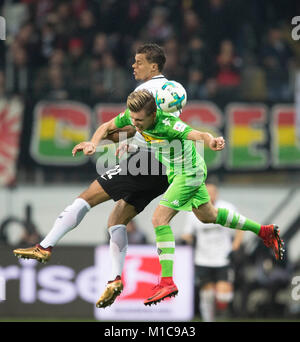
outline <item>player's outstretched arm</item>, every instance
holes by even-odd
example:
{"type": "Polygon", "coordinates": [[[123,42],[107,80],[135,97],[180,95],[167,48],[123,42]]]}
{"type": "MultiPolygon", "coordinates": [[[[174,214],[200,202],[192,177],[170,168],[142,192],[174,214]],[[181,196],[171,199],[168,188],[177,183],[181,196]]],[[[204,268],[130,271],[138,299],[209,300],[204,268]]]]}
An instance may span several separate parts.
{"type": "Polygon", "coordinates": [[[115,124],[114,119],[111,120],[103,124],[98,127],[98,128],[95,132],[90,141],[82,142],[78,144],[73,148],[72,152],[73,156],[75,156],[77,152],[84,151],[82,152],[86,155],[91,155],[95,153],[97,145],[98,145],[100,141],[106,138],[110,132],[112,132],[118,128],[115,124]]]}
{"type": "Polygon", "coordinates": [[[118,129],[111,132],[110,131],[106,138],[106,139],[111,141],[115,143],[119,143],[121,141],[126,140],[133,137],[136,133],[136,131],[135,127],[131,126],[126,126],[122,128],[118,128],[118,129]]]}
{"type": "Polygon", "coordinates": [[[203,140],[206,145],[212,150],[217,151],[223,150],[225,146],[225,141],[223,137],[216,137],[218,138],[213,137],[210,133],[198,131],[196,130],[192,130],[192,131],[188,133],[187,139],[190,140],[196,141],[201,140],[203,140]]]}

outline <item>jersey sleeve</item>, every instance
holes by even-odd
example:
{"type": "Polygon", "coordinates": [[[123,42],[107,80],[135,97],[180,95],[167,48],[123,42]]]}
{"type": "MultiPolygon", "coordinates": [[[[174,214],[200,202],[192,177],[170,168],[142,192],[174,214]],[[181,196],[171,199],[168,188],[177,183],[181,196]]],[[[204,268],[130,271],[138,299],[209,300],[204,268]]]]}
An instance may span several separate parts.
{"type": "Polygon", "coordinates": [[[120,128],[130,125],[132,125],[132,123],[130,117],[130,112],[128,108],[125,110],[126,111],[121,113],[115,118],[114,122],[117,127],[120,128]]]}
{"type": "Polygon", "coordinates": [[[193,130],[188,124],[184,123],[181,119],[174,117],[172,117],[172,119],[170,122],[169,132],[173,139],[178,139],[182,141],[187,139],[188,134],[193,130]]]}

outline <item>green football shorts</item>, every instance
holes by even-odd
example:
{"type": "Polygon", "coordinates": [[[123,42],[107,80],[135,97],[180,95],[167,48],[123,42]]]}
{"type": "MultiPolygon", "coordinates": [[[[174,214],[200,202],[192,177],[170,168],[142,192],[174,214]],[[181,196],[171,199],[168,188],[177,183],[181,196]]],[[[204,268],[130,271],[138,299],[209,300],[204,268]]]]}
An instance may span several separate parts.
{"type": "Polygon", "coordinates": [[[172,182],[158,204],[169,207],[175,210],[182,211],[192,211],[193,208],[197,208],[201,205],[206,203],[210,201],[210,197],[205,184],[206,174],[200,185],[195,176],[179,175],[175,175],[172,182]]]}

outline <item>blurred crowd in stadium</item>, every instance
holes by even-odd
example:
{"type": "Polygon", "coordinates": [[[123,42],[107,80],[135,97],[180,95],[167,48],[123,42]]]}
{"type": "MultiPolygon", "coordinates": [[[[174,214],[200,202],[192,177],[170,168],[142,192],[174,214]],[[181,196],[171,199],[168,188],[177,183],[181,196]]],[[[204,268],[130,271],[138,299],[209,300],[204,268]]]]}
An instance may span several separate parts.
{"type": "Polygon", "coordinates": [[[188,91],[189,99],[200,99],[225,100],[230,99],[291,101],[293,97],[293,71],[297,66],[297,60],[300,56],[299,47],[291,38],[291,19],[299,9],[299,2],[295,0],[286,2],[269,0],[265,1],[254,0],[247,2],[240,0],[208,0],[204,1],[186,0],[171,1],[163,0],[72,0],[66,1],[44,0],[25,0],[21,1],[0,1],[0,14],[6,18],[7,38],[0,43],[0,94],[19,94],[36,98],[59,99],[71,99],[93,103],[101,101],[110,102],[123,102],[135,85],[131,67],[136,46],[143,41],[157,42],[164,47],[167,58],[164,73],[166,77],[182,82],[188,91]]]}

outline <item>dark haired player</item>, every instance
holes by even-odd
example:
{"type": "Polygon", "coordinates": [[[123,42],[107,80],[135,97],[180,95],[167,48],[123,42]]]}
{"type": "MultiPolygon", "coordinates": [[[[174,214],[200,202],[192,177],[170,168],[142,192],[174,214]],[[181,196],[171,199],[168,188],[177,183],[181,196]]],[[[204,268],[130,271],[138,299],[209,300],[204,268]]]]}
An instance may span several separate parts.
{"type": "MultiPolygon", "coordinates": [[[[89,210],[99,204],[112,199],[117,202],[109,216],[108,223],[108,229],[110,236],[110,253],[112,261],[112,268],[109,282],[103,294],[97,303],[97,307],[105,307],[112,304],[123,288],[121,276],[128,245],[126,227],[127,223],[140,212],[155,198],[163,193],[168,187],[167,178],[163,171],[163,167],[153,156],[151,152],[146,154],[149,159],[148,164],[161,171],[160,175],[139,175],[135,176],[120,174],[120,170],[127,168],[130,157],[92,182],[88,188],[76,198],[74,202],[70,205],[59,215],[47,236],[36,246],[24,249],[15,249],[14,252],[17,257],[35,259],[43,263],[48,261],[51,257],[52,249],[66,233],[77,227],[89,210]]],[[[166,59],[164,52],[161,47],[155,44],[148,43],[138,47],[135,56],[135,60],[132,66],[135,79],[141,83],[135,90],[147,89],[154,94],[168,80],[163,76],[162,72],[166,59]]],[[[144,141],[143,137],[131,125],[122,129],[109,132],[106,138],[118,143],[118,132],[125,130],[129,138],[135,135],[136,140],[144,141]]],[[[80,151],[90,155],[89,151],[95,151],[96,146],[90,142],[82,142],[74,147],[73,154],[80,151]]],[[[103,123],[96,132],[106,127],[107,123],[103,123]]],[[[172,114],[179,117],[179,112],[172,114]]]]}

